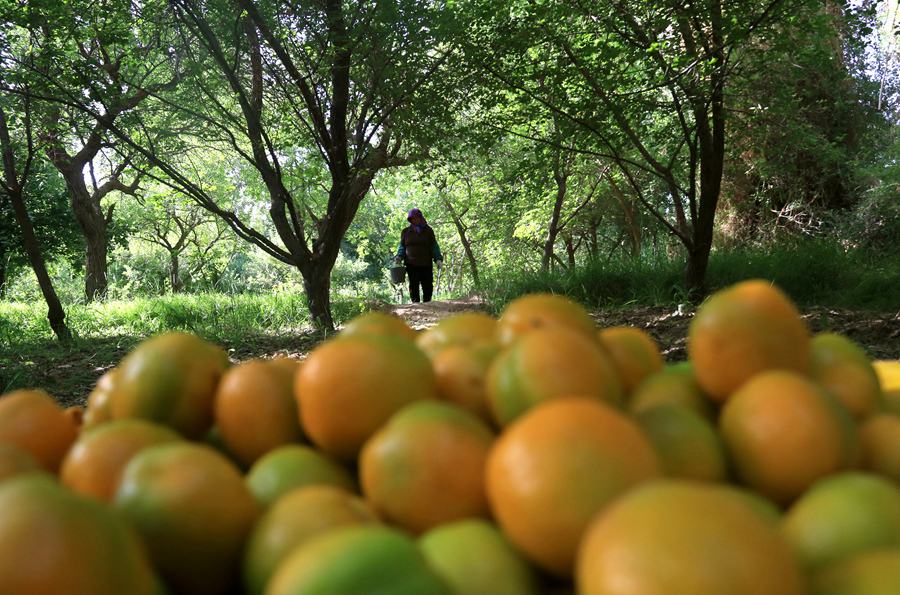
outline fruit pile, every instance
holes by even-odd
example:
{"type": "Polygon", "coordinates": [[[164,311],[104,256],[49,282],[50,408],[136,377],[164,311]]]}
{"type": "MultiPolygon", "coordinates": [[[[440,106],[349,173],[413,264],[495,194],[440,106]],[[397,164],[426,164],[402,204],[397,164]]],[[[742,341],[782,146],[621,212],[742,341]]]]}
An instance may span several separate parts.
{"type": "Polygon", "coordinates": [[[287,358],[230,365],[222,349],[189,334],[169,333],[144,341],[99,380],[84,409],[63,410],[42,390],[18,390],[0,397],[0,593],[14,595],[520,595],[560,593],[591,595],[883,595],[900,593],[900,362],[871,362],[855,343],[837,334],[811,335],[790,299],[765,281],[747,281],[713,294],[697,311],[686,338],[689,361],[665,366],[659,347],[645,331],[628,327],[598,329],[582,306],[559,296],[536,294],[516,299],[497,320],[481,313],[459,313],[418,334],[399,319],[379,312],[361,315],[299,362],[287,358]]]}

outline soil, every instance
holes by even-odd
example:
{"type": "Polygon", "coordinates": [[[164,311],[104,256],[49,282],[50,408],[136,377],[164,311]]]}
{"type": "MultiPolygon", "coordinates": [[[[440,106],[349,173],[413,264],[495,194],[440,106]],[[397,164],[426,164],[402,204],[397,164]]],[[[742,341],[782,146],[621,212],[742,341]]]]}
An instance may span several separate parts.
{"type": "MultiPolygon", "coordinates": [[[[120,337],[81,341],[78,348],[62,354],[58,348],[27,354],[0,354],[0,377],[16,378],[18,366],[20,374],[52,394],[64,405],[83,404],[97,378],[122,358],[135,345],[135,338],[120,337]],[[5,366],[10,366],[12,373],[2,371],[5,366]]],[[[814,333],[829,331],[843,334],[862,346],[873,359],[900,359],[900,312],[885,313],[835,309],[816,307],[803,310],[802,314],[814,333]]],[[[593,315],[600,327],[628,325],[645,329],[663,348],[663,354],[667,361],[680,361],[686,359],[685,343],[688,325],[694,313],[693,306],[682,305],[677,307],[635,307],[594,311],[593,315]]],[[[223,345],[234,362],[261,357],[286,356],[301,359],[321,340],[322,336],[309,332],[292,335],[260,335],[223,345]]],[[[461,312],[486,309],[485,304],[475,296],[468,299],[415,304],[371,303],[369,308],[393,313],[405,319],[413,328],[422,329],[431,326],[444,317],[461,312]]]]}

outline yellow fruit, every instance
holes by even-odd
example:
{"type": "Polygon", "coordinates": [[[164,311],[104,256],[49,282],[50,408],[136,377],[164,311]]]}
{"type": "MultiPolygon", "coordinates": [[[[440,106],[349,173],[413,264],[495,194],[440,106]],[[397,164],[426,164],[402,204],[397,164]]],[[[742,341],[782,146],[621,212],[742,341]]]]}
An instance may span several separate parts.
{"type": "Polygon", "coordinates": [[[367,439],[394,413],[405,405],[418,400],[437,398],[436,384],[430,361],[410,340],[397,337],[360,334],[326,342],[313,350],[298,373],[294,387],[303,427],[312,442],[324,452],[342,460],[353,461],[367,439]]]}
{"type": "Polygon", "coordinates": [[[129,526],[111,510],[95,501],[75,494],[61,487],[45,474],[28,474],[4,481],[0,486],[0,592],[9,595],[153,595],[154,591],[152,571],[137,537],[129,526]]]}
{"type": "Polygon", "coordinates": [[[277,447],[302,440],[303,436],[293,390],[295,365],[286,367],[262,360],[242,362],[226,371],[217,387],[214,408],[215,422],[226,448],[242,465],[249,466],[266,453],[277,447]]]}
{"type": "Polygon", "coordinates": [[[541,593],[539,580],[535,572],[494,525],[488,521],[471,519],[443,525],[431,530],[420,538],[419,545],[431,567],[451,586],[455,595],[537,595],[541,593]]]}
{"type": "Polygon", "coordinates": [[[299,445],[287,445],[273,450],[258,460],[247,473],[247,485],[258,501],[264,506],[270,506],[282,496],[298,488],[314,485],[328,485],[355,492],[356,487],[354,479],[346,469],[325,455],[307,446],[299,445]]]}
{"type": "Polygon", "coordinates": [[[888,478],[900,482],[900,416],[884,413],[871,416],[860,426],[860,436],[862,453],[861,460],[861,467],[888,478]]]}
{"type": "Polygon", "coordinates": [[[668,365],[658,372],[651,375],[639,384],[631,396],[629,403],[629,410],[633,413],[637,414],[657,406],[673,404],[688,407],[707,419],[713,419],[713,411],[708,397],[700,387],[694,376],[692,365],[688,362],[668,365]]]}
{"type": "Polygon", "coordinates": [[[779,290],[766,281],[752,280],[739,283],[716,293],[700,306],[690,325],[687,341],[687,349],[699,384],[715,400],[724,401],[745,382],[757,374],[769,370],[786,370],[806,374],[810,364],[810,337],[807,327],[793,303],[779,290]]]}
{"type": "Polygon", "coordinates": [[[579,542],[591,518],[629,488],[660,474],[658,458],[650,443],[636,423],[606,404],[587,398],[561,398],[540,405],[524,415],[501,434],[490,454],[486,469],[488,497],[497,522],[511,542],[533,562],[556,575],[564,577],[571,574],[579,542]]]}
{"type": "Polygon", "coordinates": [[[238,468],[210,447],[193,444],[171,443],[149,447],[136,454],[125,468],[115,498],[115,507],[138,531],[157,570],[175,592],[196,595],[223,595],[238,579],[238,566],[244,542],[259,513],[259,507],[248,489],[238,468]]]}
{"type": "Polygon", "coordinates": [[[486,392],[486,380],[489,368],[499,352],[499,348],[492,342],[481,342],[466,346],[457,345],[446,347],[433,357],[432,362],[440,397],[469,411],[488,423],[493,423],[486,392]]]}
{"type": "Polygon", "coordinates": [[[262,595],[269,580],[281,561],[294,549],[318,535],[338,527],[378,522],[375,513],[361,498],[343,489],[325,485],[314,485],[293,490],[277,500],[258,521],[249,537],[245,548],[243,568],[244,583],[248,595],[262,595]]]}
{"type": "Polygon", "coordinates": [[[788,371],[770,371],[759,374],[744,384],[728,401],[722,411],[719,422],[721,434],[738,476],[744,483],[777,502],[785,504],[799,496],[817,480],[850,466],[858,457],[858,433],[848,413],[828,394],[804,377],[788,371]]]}
{"type": "Polygon", "coordinates": [[[145,448],[159,444],[183,440],[175,431],[170,428],[139,419],[122,419],[112,421],[87,431],[81,435],[66,455],[60,471],[60,481],[74,491],[97,499],[104,502],[111,502],[115,495],[123,470],[133,456],[145,448]]]}
{"type": "Polygon", "coordinates": [[[870,360],[862,349],[848,338],[834,333],[824,333],[814,336],[811,343],[811,378],[830,392],[858,419],[864,418],[880,408],[881,391],[877,375],[870,360]]]}
{"type": "Polygon", "coordinates": [[[655,448],[660,460],[664,474],[676,478],[715,481],[725,481],[727,477],[727,461],[722,441],[713,425],[694,411],[686,407],[677,405],[661,405],[642,412],[635,417],[655,448]]]}
{"type": "Polygon", "coordinates": [[[886,548],[900,548],[900,487],[888,480],[869,473],[848,472],[823,479],[793,504],[783,520],[783,532],[809,568],[820,568],[863,552],[886,548]]]}
{"type": "Polygon", "coordinates": [[[83,420],[83,428],[87,429],[108,421],[112,419],[112,415],[110,402],[111,396],[115,386],[115,379],[117,375],[117,368],[112,368],[100,377],[91,393],[89,394],[83,420]]]}
{"type": "Polygon", "coordinates": [[[171,332],[144,341],[123,359],[118,367],[110,400],[112,418],[140,418],[170,426],[189,439],[199,439],[208,431],[213,422],[214,397],[216,386],[228,363],[225,353],[217,347],[195,336],[183,333],[171,332]]]}
{"type": "Polygon", "coordinates": [[[900,390],[900,360],[881,360],[873,362],[873,366],[879,379],[883,392],[900,390]]]}
{"type": "Polygon", "coordinates": [[[586,310],[579,304],[563,296],[543,293],[535,293],[516,298],[505,307],[497,323],[496,332],[501,345],[508,346],[520,337],[537,329],[563,327],[580,334],[595,342],[596,325],[586,310]]]}
{"type": "Polygon", "coordinates": [[[622,382],[624,392],[629,396],[644,379],[661,370],[664,364],[658,344],[647,332],[635,327],[618,326],[600,330],[598,334],[609,355],[622,382]]]}
{"type": "Polygon", "coordinates": [[[595,340],[564,327],[551,327],[530,331],[495,359],[490,367],[486,381],[488,401],[496,423],[501,426],[507,425],[535,405],[563,396],[585,396],[617,405],[622,401],[621,383],[609,358],[595,340]]]}
{"type": "Polygon", "coordinates": [[[614,503],[592,523],[580,547],[576,580],[579,595],[808,595],[807,579],[800,564],[779,532],[771,514],[749,494],[727,486],[687,481],[666,480],[649,482],[630,491],[614,503]]]}
{"type": "Polygon", "coordinates": [[[340,332],[341,337],[347,337],[355,335],[361,335],[396,336],[411,340],[415,339],[417,333],[408,326],[406,322],[396,316],[382,312],[372,311],[356,317],[349,321],[340,332]]]}
{"type": "Polygon", "coordinates": [[[483,422],[464,410],[448,403],[433,401],[424,401],[408,405],[392,417],[365,445],[359,459],[359,473],[363,494],[378,512],[390,522],[417,534],[445,523],[472,517],[487,516],[489,512],[484,483],[484,466],[494,435],[483,422]]]}
{"type": "Polygon", "coordinates": [[[292,551],[279,566],[271,580],[265,595],[354,595],[358,594],[413,595],[452,595],[449,587],[429,566],[413,540],[397,530],[379,526],[360,526],[334,529],[314,538],[292,551]]]}
{"type": "Polygon", "coordinates": [[[448,347],[467,347],[477,343],[493,343],[495,339],[496,325],[496,320],[486,314],[477,312],[467,312],[450,316],[439,321],[433,326],[422,331],[416,338],[416,343],[429,357],[433,358],[448,347]]]}
{"type": "Polygon", "coordinates": [[[0,396],[0,444],[9,444],[29,453],[48,471],[56,473],[65,454],[76,438],[78,429],[74,422],[44,390],[23,389],[10,392],[0,396]]]}

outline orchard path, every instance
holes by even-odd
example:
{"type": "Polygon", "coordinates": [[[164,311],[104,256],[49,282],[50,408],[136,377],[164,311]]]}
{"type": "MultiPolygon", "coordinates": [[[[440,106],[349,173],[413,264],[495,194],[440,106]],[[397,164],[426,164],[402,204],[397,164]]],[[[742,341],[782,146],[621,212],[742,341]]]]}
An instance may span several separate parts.
{"type": "MultiPolygon", "coordinates": [[[[82,339],[80,347],[63,354],[56,350],[49,350],[46,354],[32,353],[24,361],[13,354],[0,354],[0,363],[28,367],[28,373],[37,386],[44,388],[65,406],[83,404],[97,378],[121,359],[139,339],[135,337],[82,339]]],[[[900,359],[900,312],[884,313],[814,307],[801,310],[803,315],[813,333],[826,331],[842,333],[865,348],[873,359],[900,359]]],[[[642,328],[655,338],[668,361],[686,360],[685,344],[688,326],[694,312],[693,306],[669,306],[612,308],[595,310],[592,314],[600,327],[627,325],[642,328]]],[[[226,341],[223,345],[233,363],[253,358],[284,356],[301,359],[322,339],[321,335],[310,331],[284,334],[262,334],[226,341]]],[[[427,328],[443,318],[460,312],[488,310],[486,304],[476,296],[463,299],[432,302],[427,304],[394,304],[379,302],[366,304],[368,309],[394,313],[416,329],[427,328]]]]}

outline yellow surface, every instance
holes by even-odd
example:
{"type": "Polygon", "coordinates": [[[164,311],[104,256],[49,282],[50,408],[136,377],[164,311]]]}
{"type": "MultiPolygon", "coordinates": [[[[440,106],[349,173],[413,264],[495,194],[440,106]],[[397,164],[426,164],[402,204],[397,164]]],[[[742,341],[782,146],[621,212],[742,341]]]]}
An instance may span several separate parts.
{"type": "Polygon", "coordinates": [[[900,390],[900,360],[882,360],[873,362],[873,365],[879,378],[883,392],[884,391],[900,390]]]}

